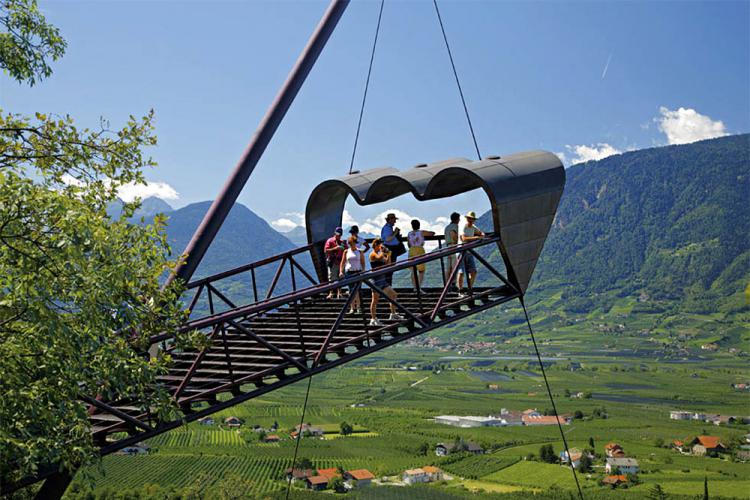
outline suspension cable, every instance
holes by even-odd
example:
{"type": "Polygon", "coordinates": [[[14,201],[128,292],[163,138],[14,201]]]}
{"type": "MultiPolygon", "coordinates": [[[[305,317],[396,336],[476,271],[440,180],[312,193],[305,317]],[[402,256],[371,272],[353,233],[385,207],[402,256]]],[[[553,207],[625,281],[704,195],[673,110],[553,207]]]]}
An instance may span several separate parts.
{"type": "Polygon", "coordinates": [[[302,436],[302,431],[311,387],[312,375],[308,377],[308,382],[299,426],[297,430],[297,434],[294,453],[291,468],[291,473],[288,482],[286,492],[286,500],[290,499],[289,498],[291,485],[294,478],[294,473],[296,465],[299,447],[302,436]]]}
{"type": "Polygon", "coordinates": [[[580,499],[584,500],[581,488],[569,449],[568,445],[556,407],[554,399],[546,374],[541,356],[535,338],[523,297],[518,298],[522,306],[535,351],[542,374],[557,423],[571,470],[573,475],[580,499]]]}
{"type": "Polygon", "coordinates": [[[433,2],[441,30],[452,69],[467,121],[478,159],[481,160],[481,156],[470,116],[458,75],[454,61],[441,16],[437,2],[437,0],[433,0],[433,2]]]}
{"type": "Polygon", "coordinates": [[[349,172],[350,175],[352,173],[361,127],[363,116],[371,75],[381,22],[384,5],[385,0],[381,0],[378,17],[371,53],[367,75],[365,84],[359,116],[350,163],[349,172]]]}

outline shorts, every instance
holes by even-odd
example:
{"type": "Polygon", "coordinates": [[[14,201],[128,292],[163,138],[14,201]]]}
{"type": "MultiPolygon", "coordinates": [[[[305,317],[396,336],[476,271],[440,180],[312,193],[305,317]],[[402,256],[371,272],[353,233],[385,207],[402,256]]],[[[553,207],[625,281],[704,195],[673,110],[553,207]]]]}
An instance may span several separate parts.
{"type": "Polygon", "coordinates": [[[462,264],[460,271],[466,274],[473,273],[477,272],[476,262],[473,254],[466,252],[463,257],[462,264]]]}
{"type": "Polygon", "coordinates": [[[340,267],[340,263],[336,263],[330,262],[332,263],[327,264],[328,272],[328,278],[329,282],[337,281],[339,278],[340,267]]]}
{"type": "MultiPolygon", "coordinates": [[[[425,254],[425,249],[422,247],[409,247],[408,258],[417,257],[425,254]]],[[[416,266],[418,272],[424,272],[426,268],[426,264],[423,263],[416,266]]]]}
{"type": "MultiPolygon", "coordinates": [[[[345,278],[348,278],[356,275],[361,273],[361,271],[357,271],[349,270],[350,271],[345,271],[345,278]]],[[[351,286],[346,287],[350,292],[354,285],[349,285],[351,286]]]]}
{"type": "Polygon", "coordinates": [[[388,276],[392,277],[392,274],[388,275],[382,275],[375,278],[374,278],[373,282],[378,288],[383,289],[387,288],[387,287],[391,286],[391,284],[388,280],[388,276]]]}

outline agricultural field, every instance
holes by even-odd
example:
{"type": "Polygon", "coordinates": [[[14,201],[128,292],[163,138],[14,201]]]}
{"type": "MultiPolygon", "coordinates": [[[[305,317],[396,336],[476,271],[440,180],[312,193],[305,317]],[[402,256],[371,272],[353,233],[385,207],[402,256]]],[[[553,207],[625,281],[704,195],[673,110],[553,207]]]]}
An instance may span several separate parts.
{"type": "MultiPolygon", "coordinates": [[[[458,428],[434,423],[430,418],[442,414],[477,415],[499,414],[502,408],[548,410],[550,406],[539,371],[528,356],[468,356],[413,347],[398,348],[351,366],[327,372],[314,379],[305,421],[326,431],[323,439],[303,438],[298,455],[311,460],[315,467],[369,468],[378,478],[399,476],[405,469],[435,464],[454,478],[444,483],[414,488],[409,498],[462,498],[466,493],[481,497],[574,491],[575,485],[570,468],[536,461],[541,445],[551,444],[557,454],[564,449],[556,426],[458,428]],[[456,454],[438,458],[434,452],[436,443],[453,443],[458,438],[479,444],[488,452],[484,455],[456,454]],[[340,435],[340,423],[352,423],[354,434],[340,435]]],[[[723,363],[719,369],[714,360],[676,363],[595,355],[577,359],[583,366],[572,372],[569,367],[571,357],[553,353],[546,369],[560,413],[582,413],[583,417],[564,427],[569,446],[584,449],[594,442],[594,472],[577,476],[586,495],[643,499],[656,484],[675,498],[701,495],[705,478],[713,497],[748,498],[750,465],[733,461],[731,453],[718,458],[684,456],[667,447],[675,439],[685,440],[698,434],[713,434],[736,450],[750,429],[745,425],[715,426],[711,423],[669,420],[669,410],[677,409],[736,415],[749,415],[748,394],[731,390],[730,384],[750,377],[750,371],[741,363],[723,363]],[[640,463],[639,483],[612,491],[599,484],[603,474],[603,445],[613,440],[640,463]],[[591,394],[587,400],[572,397],[583,390],[591,394]]],[[[295,446],[288,433],[300,420],[305,386],[298,384],[217,414],[216,425],[206,426],[193,423],[149,441],[150,454],[141,456],[108,456],[99,467],[78,478],[70,498],[92,486],[94,494],[138,489],[145,484],[172,491],[193,487],[206,492],[222,487],[228,476],[240,476],[251,499],[285,492],[284,470],[290,465],[295,446]],[[251,428],[256,425],[266,428],[277,425],[282,442],[270,444],[261,443],[251,428]],[[243,428],[230,430],[217,423],[232,415],[244,420],[243,428]]],[[[403,487],[373,486],[373,490],[374,498],[402,498],[403,487]]],[[[322,494],[296,491],[300,498],[322,494]]]]}

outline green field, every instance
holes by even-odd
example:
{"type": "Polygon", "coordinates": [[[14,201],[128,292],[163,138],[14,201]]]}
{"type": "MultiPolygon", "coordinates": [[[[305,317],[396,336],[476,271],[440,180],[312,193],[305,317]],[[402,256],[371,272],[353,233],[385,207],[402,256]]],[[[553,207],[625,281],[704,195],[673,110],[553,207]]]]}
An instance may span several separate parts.
{"type": "MultiPolygon", "coordinates": [[[[305,421],[325,429],[325,439],[302,439],[299,453],[318,467],[366,468],[392,483],[405,469],[436,464],[453,478],[443,483],[414,487],[375,486],[368,491],[349,494],[353,498],[527,498],[567,498],[576,488],[569,468],[537,461],[541,445],[551,444],[557,454],[564,448],[557,427],[458,428],[434,423],[430,418],[441,414],[484,415],[501,413],[501,408],[549,410],[550,404],[527,337],[499,328],[488,312],[433,335],[446,346],[436,349],[418,341],[383,351],[353,364],[327,372],[314,378],[305,421]],[[480,444],[489,453],[477,456],[464,454],[437,457],[433,449],[438,442],[452,443],[458,438],[480,444]],[[354,426],[355,435],[341,437],[339,426],[344,420],[354,426]],[[496,346],[473,347],[472,340],[493,341],[496,346]]],[[[587,449],[592,439],[596,456],[593,472],[578,476],[586,498],[645,498],[656,484],[675,499],[702,496],[705,478],[712,498],[750,498],[750,464],[736,462],[732,452],[715,458],[680,455],[666,446],[675,439],[684,440],[700,434],[718,435],[723,442],[737,451],[750,429],[747,425],[716,426],[703,422],[669,420],[669,411],[677,409],[738,416],[750,415],[749,394],[730,389],[730,383],[750,381],[750,369],[742,352],[729,353],[726,347],[710,354],[690,346],[685,356],[668,354],[677,343],[696,345],[727,334],[716,335],[717,325],[744,341],[748,335],[747,322],[723,324],[721,316],[681,317],[628,314],[633,305],[625,299],[610,311],[549,320],[557,296],[532,308],[537,338],[548,365],[547,373],[560,413],[581,412],[584,417],[563,428],[570,446],[587,449]],[[603,445],[614,440],[640,463],[639,483],[615,490],[599,485],[604,473],[603,445]],[[590,400],[571,397],[580,391],[592,394],[590,400]],[[571,372],[572,360],[582,365],[571,372]]],[[[217,414],[216,422],[233,414],[246,422],[240,431],[193,423],[149,441],[151,452],[145,456],[107,456],[100,466],[78,476],[68,498],[91,494],[96,498],[191,498],[190,493],[223,499],[231,491],[247,498],[282,497],[286,486],[282,472],[290,465],[295,447],[288,431],[299,422],[306,383],[291,386],[217,414]],[[251,429],[256,424],[267,428],[277,423],[283,440],[276,444],[261,444],[251,429]]],[[[294,498],[313,498],[325,494],[294,490],[294,498]]],[[[509,307],[500,317],[511,317],[517,312],[509,307]]]]}

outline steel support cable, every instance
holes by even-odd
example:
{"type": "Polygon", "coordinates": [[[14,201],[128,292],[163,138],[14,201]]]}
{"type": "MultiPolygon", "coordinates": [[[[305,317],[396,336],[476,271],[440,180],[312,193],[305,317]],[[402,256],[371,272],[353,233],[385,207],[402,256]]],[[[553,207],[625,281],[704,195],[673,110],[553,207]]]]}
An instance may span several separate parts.
{"type": "Polygon", "coordinates": [[[546,388],[552,407],[568,459],[568,460],[575,482],[580,499],[584,500],[581,488],[569,449],[565,435],[560,421],[560,417],[557,411],[554,399],[546,374],[541,356],[535,338],[523,297],[520,297],[519,300],[522,306],[527,324],[531,337],[538,362],[542,373],[546,388]]]}
{"type": "Polygon", "coordinates": [[[352,173],[361,127],[368,91],[374,59],[381,23],[384,4],[385,0],[381,0],[378,17],[371,53],[369,64],[362,100],[352,153],[350,161],[349,174],[352,173]]]}
{"type": "Polygon", "coordinates": [[[433,0],[433,2],[441,30],[446,48],[461,100],[476,152],[479,160],[482,159],[479,149],[473,126],[458,75],[447,36],[445,30],[439,8],[436,0],[433,0]]]}
{"type": "Polygon", "coordinates": [[[297,434],[290,476],[288,482],[286,492],[286,500],[290,499],[289,498],[291,485],[294,478],[294,475],[300,442],[302,437],[304,421],[311,387],[312,375],[309,375],[308,382],[299,426],[297,430],[297,434]]]}

